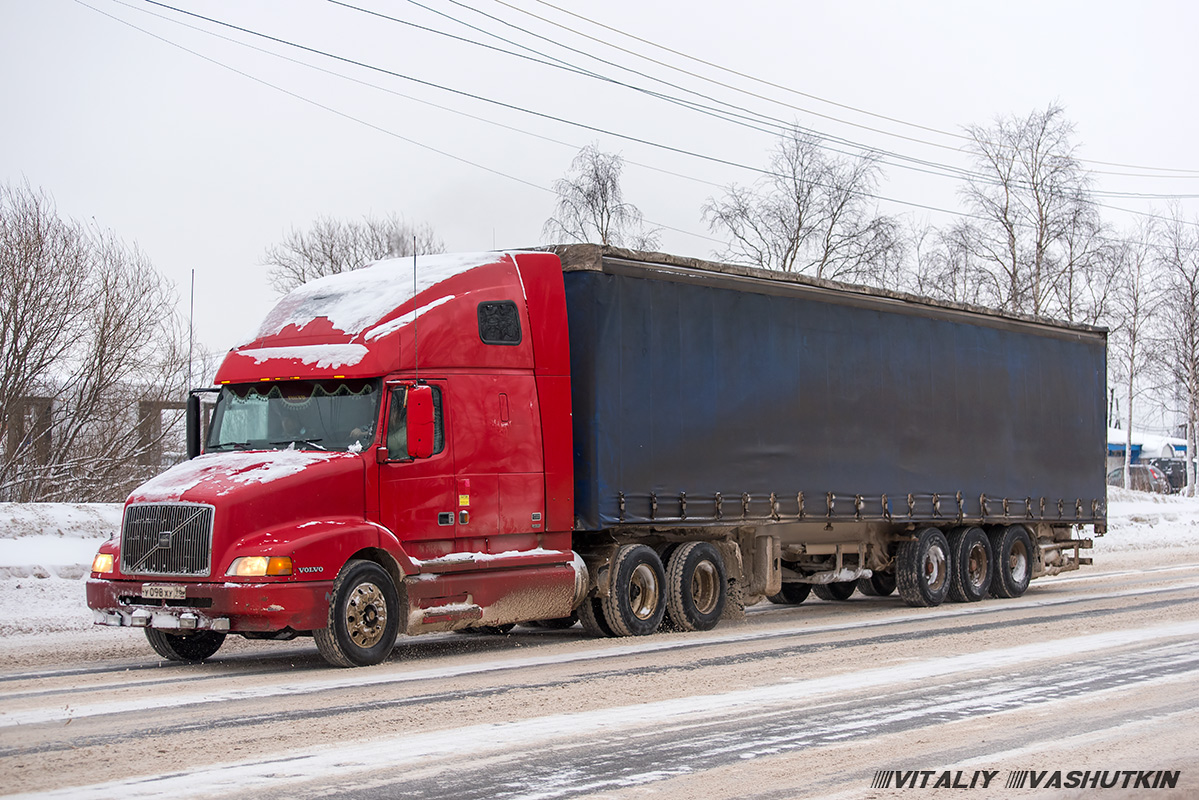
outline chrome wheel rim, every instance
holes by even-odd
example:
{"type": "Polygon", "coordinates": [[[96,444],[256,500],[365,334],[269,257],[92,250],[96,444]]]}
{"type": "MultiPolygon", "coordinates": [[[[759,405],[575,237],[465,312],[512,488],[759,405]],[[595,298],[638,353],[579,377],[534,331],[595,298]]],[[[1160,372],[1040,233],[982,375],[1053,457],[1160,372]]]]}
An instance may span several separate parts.
{"type": "Polygon", "coordinates": [[[705,560],[697,566],[692,576],[691,585],[691,593],[697,613],[705,615],[711,613],[716,607],[719,597],[719,575],[714,565],[709,561],[705,560]]]}
{"type": "Polygon", "coordinates": [[[647,564],[640,564],[634,570],[630,580],[629,601],[630,608],[634,616],[640,620],[650,619],[655,613],[659,604],[659,584],[653,569],[647,564]]]}
{"type": "Polygon", "coordinates": [[[938,544],[933,544],[926,552],[923,564],[923,574],[926,586],[934,592],[940,591],[944,584],[947,576],[946,565],[946,555],[943,548],[938,544]]]}
{"type": "Polygon", "coordinates": [[[1013,582],[1017,584],[1023,583],[1028,573],[1029,565],[1028,552],[1023,542],[1016,541],[1013,545],[1009,559],[1009,571],[1013,582]]]}
{"type": "Polygon", "coordinates": [[[986,549],[981,543],[975,543],[969,550],[967,566],[967,579],[976,590],[982,587],[988,571],[988,559],[986,549]]]}
{"type": "Polygon", "coordinates": [[[371,648],[382,640],[387,624],[387,614],[386,601],[382,591],[377,585],[367,582],[355,587],[346,605],[345,616],[346,628],[350,638],[356,646],[363,648],[371,648]]]}

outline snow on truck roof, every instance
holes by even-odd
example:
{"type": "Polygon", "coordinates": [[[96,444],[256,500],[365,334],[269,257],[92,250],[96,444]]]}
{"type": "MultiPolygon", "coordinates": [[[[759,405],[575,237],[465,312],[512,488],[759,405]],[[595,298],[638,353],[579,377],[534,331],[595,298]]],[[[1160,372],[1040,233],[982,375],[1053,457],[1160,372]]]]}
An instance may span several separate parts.
{"type": "Polygon", "coordinates": [[[277,335],[290,326],[302,329],[318,318],[327,318],[334,328],[352,336],[366,332],[368,338],[373,338],[367,328],[375,325],[418,294],[447,279],[473,268],[502,261],[508,254],[493,252],[418,256],[415,260],[410,257],[387,259],[375,262],[359,269],[313,280],[287,293],[262,322],[252,341],[277,335]]]}

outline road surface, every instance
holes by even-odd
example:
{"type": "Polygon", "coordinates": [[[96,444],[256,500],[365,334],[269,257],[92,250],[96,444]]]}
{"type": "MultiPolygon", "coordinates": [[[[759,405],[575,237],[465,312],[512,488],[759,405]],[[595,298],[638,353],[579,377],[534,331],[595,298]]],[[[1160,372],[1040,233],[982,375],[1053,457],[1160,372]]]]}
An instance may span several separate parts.
{"type": "Polygon", "coordinates": [[[120,645],[94,654],[48,644],[0,672],[0,793],[70,798],[180,798],[193,796],[391,798],[747,798],[976,796],[1001,797],[1199,796],[1199,564],[1193,552],[1166,561],[1147,552],[1123,567],[1101,567],[1035,582],[1023,598],[910,610],[896,596],[751,608],[745,620],[705,633],[594,641],[573,630],[518,628],[509,636],[439,635],[401,640],[388,663],[345,671],[324,665],[310,640],[249,643],[232,639],[209,664],[181,665],[158,661],[135,631],[108,631],[120,645]]]}

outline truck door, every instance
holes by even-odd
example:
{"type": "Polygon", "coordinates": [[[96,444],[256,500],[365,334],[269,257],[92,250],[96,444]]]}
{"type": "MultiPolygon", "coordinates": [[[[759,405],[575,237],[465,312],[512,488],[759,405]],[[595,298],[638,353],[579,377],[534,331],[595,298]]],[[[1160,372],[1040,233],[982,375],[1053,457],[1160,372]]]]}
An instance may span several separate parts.
{"type": "Polygon", "coordinates": [[[435,423],[433,454],[430,458],[412,459],[407,454],[405,402],[408,385],[388,385],[386,423],[383,441],[387,446],[387,459],[379,465],[379,504],[380,522],[396,534],[412,558],[429,559],[453,552],[457,526],[457,500],[452,452],[446,437],[445,412],[446,402],[444,381],[427,381],[433,388],[435,423]]]}

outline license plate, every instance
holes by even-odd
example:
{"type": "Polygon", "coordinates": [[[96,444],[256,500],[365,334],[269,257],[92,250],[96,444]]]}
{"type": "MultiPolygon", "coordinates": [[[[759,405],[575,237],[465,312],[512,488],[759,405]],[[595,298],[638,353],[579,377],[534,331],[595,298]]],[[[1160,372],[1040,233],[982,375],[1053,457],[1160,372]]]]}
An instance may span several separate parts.
{"type": "Polygon", "coordinates": [[[181,585],[160,585],[144,584],[141,591],[141,596],[148,599],[182,600],[186,598],[186,587],[181,585]]]}

